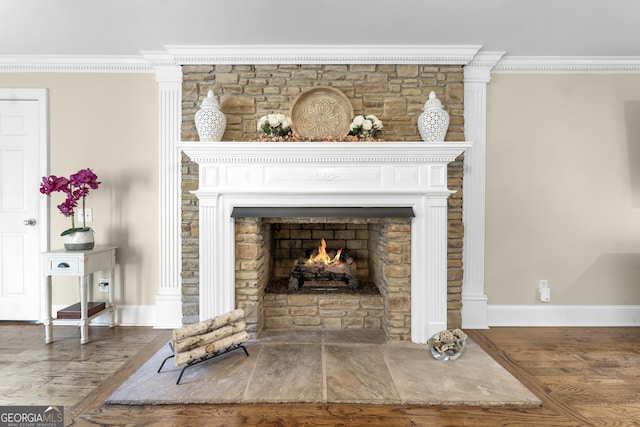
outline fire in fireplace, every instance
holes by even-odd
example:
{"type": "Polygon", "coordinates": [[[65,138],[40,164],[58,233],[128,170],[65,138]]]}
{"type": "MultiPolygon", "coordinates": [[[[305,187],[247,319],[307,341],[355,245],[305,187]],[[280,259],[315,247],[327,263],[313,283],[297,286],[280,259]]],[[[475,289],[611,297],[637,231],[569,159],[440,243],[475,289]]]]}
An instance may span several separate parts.
{"type": "Polygon", "coordinates": [[[336,251],[327,252],[326,248],[327,246],[325,239],[323,238],[319,247],[311,253],[306,253],[297,260],[290,275],[289,284],[289,290],[297,290],[301,286],[310,286],[318,289],[335,290],[345,286],[351,289],[357,289],[358,285],[356,270],[356,265],[353,258],[347,255],[341,248],[336,251]]]}

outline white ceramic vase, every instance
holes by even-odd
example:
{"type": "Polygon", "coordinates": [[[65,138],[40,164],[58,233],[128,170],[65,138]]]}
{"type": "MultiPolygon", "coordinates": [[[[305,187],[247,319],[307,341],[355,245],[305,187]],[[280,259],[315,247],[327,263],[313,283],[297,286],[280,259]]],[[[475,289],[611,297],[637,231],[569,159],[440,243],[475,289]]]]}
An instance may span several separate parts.
{"type": "Polygon", "coordinates": [[[418,129],[423,141],[430,142],[440,142],[444,141],[449,125],[449,114],[444,110],[441,102],[436,96],[435,92],[431,91],[428,99],[424,106],[423,111],[418,120],[418,129]]]}
{"type": "Polygon", "coordinates": [[[77,231],[65,235],[64,246],[66,250],[71,251],[88,250],[93,249],[95,242],[94,235],[94,231],[90,228],[86,228],[85,230],[77,231]]]}
{"type": "Polygon", "coordinates": [[[195,122],[200,141],[206,142],[221,141],[226,128],[226,118],[224,114],[220,109],[219,103],[213,94],[213,90],[209,90],[207,97],[203,101],[200,108],[195,115],[195,122]]]}

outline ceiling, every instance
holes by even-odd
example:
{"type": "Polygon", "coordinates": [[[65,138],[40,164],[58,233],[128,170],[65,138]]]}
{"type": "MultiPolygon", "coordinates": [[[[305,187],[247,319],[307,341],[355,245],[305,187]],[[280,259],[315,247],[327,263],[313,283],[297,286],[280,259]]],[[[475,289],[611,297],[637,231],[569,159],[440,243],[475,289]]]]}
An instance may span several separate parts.
{"type": "Polygon", "coordinates": [[[140,55],[140,51],[162,51],[166,45],[266,44],[429,45],[482,45],[484,51],[503,51],[508,56],[533,56],[640,57],[640,0],[309,0],[117,0],[0,0],[0,55],[140,55]]]}

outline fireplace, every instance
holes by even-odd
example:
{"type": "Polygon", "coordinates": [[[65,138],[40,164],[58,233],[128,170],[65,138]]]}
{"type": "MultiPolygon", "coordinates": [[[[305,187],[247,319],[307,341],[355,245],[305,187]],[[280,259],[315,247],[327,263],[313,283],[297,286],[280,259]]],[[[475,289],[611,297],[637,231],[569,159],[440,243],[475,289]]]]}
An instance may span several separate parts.
{"type": "MultiPolygon", "coordinates": [[[[237,217],[235,210],[231,215],[236,217],[236,267],[235,276],[236,304],[253,313],[247,318],[247,329],[254,333],[266,329],[382,329],[390,340],[410,340],[411,231],[412,209],[379,208],[363,208],[349,209],[329,208],[308,210],[332,215],[327,217],[237,217]],[[393,215],[410,213],[411,217],[361,216],[377,214],[381,211],[393,215]],[[357,216],[344,217],[345,211],[357,216]]],[[[272,209],[264,208],[258,210],[267,215],[272,209]]]]}
{"type": "MultiPolygon", "coordinates": [[[[410,260],[407,267],[409,284],[402,295],[382,304],[392,305],[404,299],[409,307],[407,333],[393,336],[422,344],[433,334],[447,327],[447,200],[451,193],[447,188],[447,165],[469,147],[470,143],[377,142],[339,143],[335,142],[299,143],[238,142],[186,143],[178,145],[190,159],[199,165],[199,184],[195,192],[199,205],[199,319],[206,319],[242,306],[250,319],[259,319],[264,310],[262,300],[242,299],[243,291],[237,288],[239,256],[243,249],[241,244],[236,246],[238,218],[255,218],[246,214],[238,216],[237,212],[246,209],[303,209],[311,207],[326,209],[410,209],[414,216],[407,222],[410,238],[410,260]]],[[[307,216],[304,218],[323,218],[323,216],[307,216]]],[[[279,218],[270,212],[269,218],[279,218]]],[[[268,233],[275,232],[272,225],[268,233]]]]}

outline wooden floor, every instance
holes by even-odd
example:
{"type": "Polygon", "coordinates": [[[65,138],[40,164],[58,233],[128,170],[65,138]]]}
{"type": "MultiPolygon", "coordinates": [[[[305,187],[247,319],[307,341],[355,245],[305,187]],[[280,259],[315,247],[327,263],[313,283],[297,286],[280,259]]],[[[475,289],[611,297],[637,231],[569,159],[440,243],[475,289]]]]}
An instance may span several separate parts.
{"type": "Polygon", "coordinates": [[[45,346],[43,326],[0,322],[0,406],[30,404],[64,406],[66,425],[85,426],[427,426],[640,426],[640,328],[493,328],[489,330],[466,330],[472,338],[543,401],[543,407],[526,409],[496,408],[347,405],[257,405],[103,406],[104,400],[147,359],[169,340],[169,331],[146,328],[121,327],[117,328],[95,327],[90,328],[91,342],[81,346],[77,328],[67,326],[54,327],[54,343],[45,346]]]}

